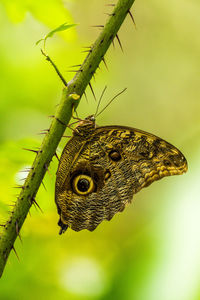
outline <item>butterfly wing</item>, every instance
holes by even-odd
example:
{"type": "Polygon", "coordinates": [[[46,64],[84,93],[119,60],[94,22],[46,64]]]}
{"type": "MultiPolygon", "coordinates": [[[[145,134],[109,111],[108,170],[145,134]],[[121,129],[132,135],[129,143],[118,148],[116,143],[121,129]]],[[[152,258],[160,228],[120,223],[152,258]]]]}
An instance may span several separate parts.
{"type": "Polygon", "coordinates": [[[58,176],[56,184],[56,201],[61,218],[60,225],[64,229],[68,226],[77,231],[84,229],[93,230],[105,219],[109,220],[118,212],[123,211],[126,204],[132,200],[133,194],[137,193],[140,189],[147,186],[153,182],[167,176],[181,174],[187,171],[187,163],[185,158],[181,152],[172,145],[156,136],[140,130],[132,128],[119,126],[107,126],[97,128],[87,141],[78,136],[73,137],[66,146],[61,157],[62,162],[58,169],[58,176]],[[66,162],[67,157],[71,157],[71,161],[66,162]]]}

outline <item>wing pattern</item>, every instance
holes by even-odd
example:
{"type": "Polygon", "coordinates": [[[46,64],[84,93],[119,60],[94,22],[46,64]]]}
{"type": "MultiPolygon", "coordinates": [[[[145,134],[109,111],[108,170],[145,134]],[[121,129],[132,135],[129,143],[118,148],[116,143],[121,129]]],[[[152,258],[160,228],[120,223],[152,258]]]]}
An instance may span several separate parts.
{"type": "Polygon", "coordinates": [[[56,201],[61,219],[60,223],[72,228],[73,230],[78,231],[83,229],[94,230],[104,219],[109,220],[118,212],[123,211],[127,203],[131,202],[133,195],[143,188],[149,185],[153,182],[167,176],[181,174],[187,170],[187,163],[182,153],[172,145],[165,141],[153,135],[134,128],[115,126],[97,127],[87,140],[79,136],[74,136],[66,146],[61,157],[66,160],[60,166],[58,170],[56,201]],[[78,194],[74,191],[72,180],[77,176],[92,178],[95,187],[92,192],[86,195],[78,194]],[[74,158],[70,160],[66,158],[69,154],[74,158]]]}

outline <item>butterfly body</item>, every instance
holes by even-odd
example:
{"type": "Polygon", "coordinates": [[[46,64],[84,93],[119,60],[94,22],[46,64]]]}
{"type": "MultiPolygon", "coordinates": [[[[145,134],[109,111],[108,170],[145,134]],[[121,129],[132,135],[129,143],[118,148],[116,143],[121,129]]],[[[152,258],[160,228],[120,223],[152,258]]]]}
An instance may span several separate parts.
{"type": "Polygon", "coordinates": [[[104,219],[109,220],[118,212],[123,211],[127,203],[130,203],[134,195],[142,188],[147,186],[153,182],[167,176],[185,173],[187,169],[187,163],[182,153],[175,147],[163,140],[149,133],[133,128],[122,126],[110,126],[96,127],[95,121],[93,116],[89,116],[78,124],[71,139],[67,143],[62,153],[57,173],[55,199],[60,217],[59,225],[62,227],[60,233],[65,231],[68,227],[76,231],[86,229],[93,231],[104,219]]]}

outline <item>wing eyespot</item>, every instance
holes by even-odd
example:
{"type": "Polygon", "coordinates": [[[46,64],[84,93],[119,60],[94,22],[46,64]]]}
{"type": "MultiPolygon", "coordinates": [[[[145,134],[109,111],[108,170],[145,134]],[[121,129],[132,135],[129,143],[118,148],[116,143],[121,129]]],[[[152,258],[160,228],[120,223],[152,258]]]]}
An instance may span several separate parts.
{"type": "Polygon", "coordinates": [[[116,150],[111,150],[109,154],[109,156],[112,160],[116,162],[120,160],[122,159],[120,158],[122,158],[120,153],[116,150]]]}
{"type": "Polygon", "coordinates": [[[96,185],[94,181],[90,176],[84,174],[80,174],[76,176],[75,176],[72,181],[72,187],[74,192],[79,195],[84,195],[84,196],[89,194],[95,191],[96,189],[96,185]]]}

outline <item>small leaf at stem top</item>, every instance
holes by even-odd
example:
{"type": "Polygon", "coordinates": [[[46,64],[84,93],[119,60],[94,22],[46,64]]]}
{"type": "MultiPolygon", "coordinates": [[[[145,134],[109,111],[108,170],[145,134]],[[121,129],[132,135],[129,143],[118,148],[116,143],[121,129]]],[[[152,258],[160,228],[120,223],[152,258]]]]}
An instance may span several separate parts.
{"type": "Polygon", "coordinates": [[[52,36],[56,33],[62,31],[63,31],[72,27],[76,26],[78,24],[69,24],[66,22],[62,24],[48,33],[45,37],[37,41],[36,44],[37,45],[42,41],[44,41],[44,47],[45,49],[45,45],[47,38],[53,37],[52,36]]]}

